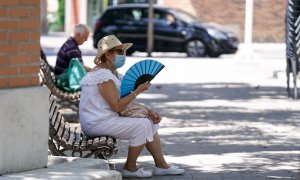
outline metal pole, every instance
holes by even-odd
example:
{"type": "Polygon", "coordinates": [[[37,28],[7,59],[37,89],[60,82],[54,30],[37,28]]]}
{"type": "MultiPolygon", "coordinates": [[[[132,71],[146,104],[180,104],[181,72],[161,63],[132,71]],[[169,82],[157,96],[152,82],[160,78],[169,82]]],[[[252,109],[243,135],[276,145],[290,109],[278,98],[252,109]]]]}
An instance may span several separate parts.
{"type": "Polygon", "coordinates": [[[153,48],[153,0],[149,0],[148,14],[148,18],[147,35],[147,49],[148,57],[151,57],[151,55],[153,48]]]}
{"type": "Polygon", "coordinates": [[[253,0],[246,0],[245,11],[245,28],[244,39],[246,54],[246,59],[249,59],[252,53],[252,32],[253,26],[252,28],[253,22],[253,0]]]}

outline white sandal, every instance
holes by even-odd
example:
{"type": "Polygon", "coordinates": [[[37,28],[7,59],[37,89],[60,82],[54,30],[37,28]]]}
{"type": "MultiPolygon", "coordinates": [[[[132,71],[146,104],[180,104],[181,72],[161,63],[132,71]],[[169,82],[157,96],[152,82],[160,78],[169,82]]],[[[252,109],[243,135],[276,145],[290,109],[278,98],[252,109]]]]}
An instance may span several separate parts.
{"type": "Polygon", "coordinates": [[[171,165],[169,168],[165,169],[156,167],[154,171],[153,170],[153,174],[158,175],[177,175],[182,174],[186,171],[185,170],[178,167],[179,166],[171,165]]]}
{"type": "Polygon", "coordinates": [[[123,169],[122,174],[123,177],[151,177],[152,175],[152,173],[147,171],[143,170],[143,168],[139,168],[138,170],[134,172],[126,170],[127,169],[123,169]]]}

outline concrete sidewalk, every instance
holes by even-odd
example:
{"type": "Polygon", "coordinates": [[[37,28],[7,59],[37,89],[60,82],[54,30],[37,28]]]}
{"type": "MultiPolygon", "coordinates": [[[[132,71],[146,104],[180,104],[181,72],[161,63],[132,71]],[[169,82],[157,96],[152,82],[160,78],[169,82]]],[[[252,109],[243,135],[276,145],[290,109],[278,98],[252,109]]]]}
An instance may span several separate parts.
{"type": "MultiPolygon", "coordinates": [[[[181,176],[155,176],[146,179],[182,179],[233,180],[299,179],[300,155],[300,101],[289,99],[286,92],[285,63],[285,46],[281,44],[254,44],[252,59],[247,60],[243,59],[243,45],[236,55],[225,55],[218,58],[186,58],[185,54],[179,53],[155,53],[152,59],[156,59],[166,66],[152,82],[150,90],[138,96],[138,100],[161,113],[163,120],[159,130],[166,160],[170,163],[178,165],[186,169],[186,173],[181,176]]],[[[119,153],[110,159],[110,163],[116,163],[116,170],[121,170],[126,158],[128,141],[122,141],[119,145],[119,153]]],[[[148,170],[154,170],[153,160],[145,149],[138,160],[140,166],[148,170]]],[[[128,57],[126,65],[119,70],[124,73],[133,63],[146,58],[145,53],[135,53],[132,57],[128,57]]],[[[87,50],[83,49],[84,61],[92,66],[93,58],[97,51],[87,46],[87,50]]],[[[55,63],[54,53],[48,53],[49,60],[55,63]]],[[[51,37],[44,37],[43,42],[50,42],[51,37]]]]}
{"type": "MultiPolygon", "coordinates": [[[[200,179],[215,180],[234,179],[238,180],[291,179],[299,179],[300,155],[300,104],[299,100],[292,100],[288,98],[285,88],[285,77],[281,76],[274,77],[274,72],[284,71],[284,60],[262,60],[240,61],[229,58],[215,59],[167,59],[161,58],[159,60],[167,66],[155,79],[151,88],[147,93],[139,96],[138,100],[158,111],[164,117],[159,131],[167,161],[186,168],[187,173],[182,176],[153,177],[152,179],[200,179]]],[[[126,158],[127,148],[127,142],[120,142],[118,156],[110,160],[116,163],[117,170],[121,170],[126,158]]],[[[144,151],[142,156],[138,160],[142,166],[149,170],[154,168],[153,161],[148,153],[144,151]]],[[[133,61],[138,59],[137,57],[129,59],[133,61]]]]}

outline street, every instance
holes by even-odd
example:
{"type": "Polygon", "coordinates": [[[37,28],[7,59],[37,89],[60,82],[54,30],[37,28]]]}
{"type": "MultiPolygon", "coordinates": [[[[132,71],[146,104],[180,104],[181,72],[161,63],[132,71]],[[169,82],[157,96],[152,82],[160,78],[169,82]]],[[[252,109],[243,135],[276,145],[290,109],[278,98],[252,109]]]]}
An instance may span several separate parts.
{"type": "MultiPolygon", "coordinates": [[[[149,58],[143,53],[134,53],[133,57],[128,57],[126,65],[119,70],[123,75],[129,67],[136,62],[143,59],[156,59],[166,66],[152,82],[151,88],[145,93],[138,96],[137,101],[149,106],[161,114],[163,118],[159,131],[166,160],[170,163],[178,165],[186,169],[186,173],[181,176],[155,176],[146,179],[186,179],[229,180],[233,179],[240,180],[291,179],[299,179],[300,155],[300,101],[288,98],[286,90],[285,63],[285,45],[272,44],[262,46],[258,45],[254,47],[251,59],[243,58],[245,51],[242,47],[236,55],[224,55],[219,58],[187,58],[184,53],[154,53],[153,57],[149,58]]],[[[117,170],[121,170],[126,158],[128,141],[122,141],[119,145],[119,153],[110,159],[110,163],[115,163],[117,170]]],[[[148,170],[154,170],[154,164],[149,153],[145,149],[138,160],[140,166],[148,170]]],[[[92,67],[96,50],[87,48],[83,51],[85,63],[92,67]]],[[[55,65],[55,54],[50,47],[46,47],[47,58],[51,65],[55,65]]],[[[42,40],[42,46],[46,46],[42,40]]]]}

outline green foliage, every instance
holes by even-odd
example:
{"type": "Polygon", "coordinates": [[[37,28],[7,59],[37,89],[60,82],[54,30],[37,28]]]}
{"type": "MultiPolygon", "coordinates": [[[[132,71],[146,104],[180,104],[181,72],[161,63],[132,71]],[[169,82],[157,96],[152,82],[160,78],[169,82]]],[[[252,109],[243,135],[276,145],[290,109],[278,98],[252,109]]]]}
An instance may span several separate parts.
{"type": "Polygon", "coordinates": [[[58,10],[56,16],[55,21],[51,23],[50,21],[49,26],[49,31],[54,32],[60,31],[64,31],[64,21],[65,15],[64,11],[65,7],[65,0],[58,0],[58,10]]]}
{"type": "Polygon", "coordinates": [[[64,15],[65,4],[65,0],[59,0],[59,4],[57,16],[57,22],[58,24],[63,26],[64,25],[64,21],[65,13],[64,15]]]}

